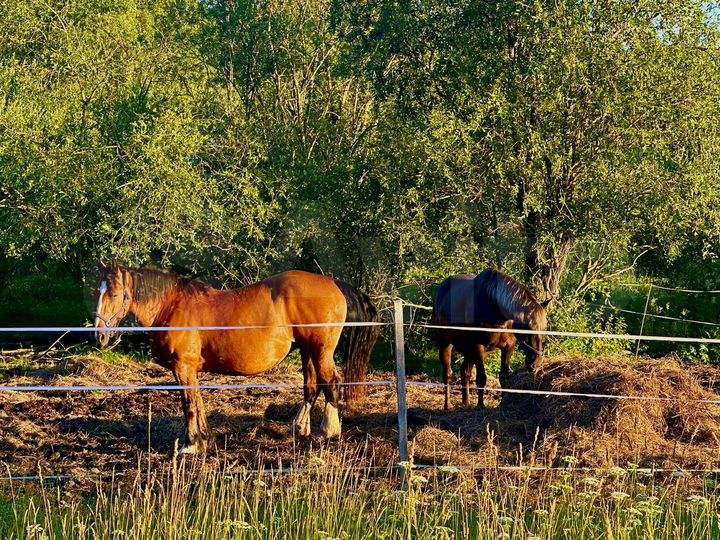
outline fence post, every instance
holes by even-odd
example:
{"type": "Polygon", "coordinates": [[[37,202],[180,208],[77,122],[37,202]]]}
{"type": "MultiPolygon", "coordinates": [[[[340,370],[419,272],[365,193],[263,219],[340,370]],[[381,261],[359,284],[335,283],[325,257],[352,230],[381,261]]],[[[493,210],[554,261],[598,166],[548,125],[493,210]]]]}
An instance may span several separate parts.
{"type": "MultiPolygon", "coordinates": [[[[653,284],[650,284],[644,309],[640,330],[639,335],[642,336],[643,334],[646,317],[652,293],[653,288],[653,284]]],[[[639,349],[641,344],[641,340],[637,340],[636,350],[635,357],[637,360],[639,353],[639,349]]]]}
{"type": "MultiPolygon", "coordinates": [[[[408,452],[407,412],[406,391],[405,352],[404,335],[403,302],[400,298],[394,301],[394,330],[396,357],[397,401],[398,419],[398,432],[399,454],[400,462],[408,462],[408,452]]],[[[405,468],[401,468],[400,471],[402,481],[405,485],[405,468]]]]}

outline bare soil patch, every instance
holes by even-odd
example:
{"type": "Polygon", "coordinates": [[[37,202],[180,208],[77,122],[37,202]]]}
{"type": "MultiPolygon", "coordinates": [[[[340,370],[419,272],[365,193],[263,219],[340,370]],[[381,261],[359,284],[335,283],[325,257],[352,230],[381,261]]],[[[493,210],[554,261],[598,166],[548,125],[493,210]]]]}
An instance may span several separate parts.
{"type": "MultiPolygon", "coordinates": [[[[589,358],[564,357],[544,359],[534,377],[523,371],[512,376],[511,385],[516,388],[668,398],[667,401],[651,401],[487,393],[485,410],[461,410],[459,388],[453,388],[454,410],[443,412],[443,388],[410,386],[408,390],[410,447],[415,463],[493,466],[500,464],[559,465],[565,455],[575,455],[583,466],[602,467],[636,465],[678,468],[716,468],[720,466],[720,405],[709,403],[691,403],[686,400],[720,400],[716,383],[720,370],[708,367],[690,368],[673,359],[589,358]]],[[[41,473],[80,475],[131,472],[148,465],[161,466],[169,462],[178,441],[182,442],[184,427],[178,394],[170,391],[58,392],[35,393],[0,392],[0,469],[15,476],[41,473]]],[[[289,425],[302,399],[302,388],[203,391],[210,422],[217,436],[217,446],[205,459],[223,464],[228,469],[270,464],[306,465],[321,447],[325,458],[336,454],[339,463],[350,457],[360,465],[386,464],[397,460],[397,427],[394,386],[373,386],[364,402],[343,410],[343,435],[340,441],[295,438],[289,425]]],[[[5,379],[1,385],[124,385],[175,384],[170,372],[154,364],[128,361],[112,364],[89,355],[49,364],[5,379]]],[[[211,384],[303,384],[298,366],[282,365],[266,375],[253,378],[203,375],[201,382],[211,384]]],[[[313,430],[318,433],[323,405],[321,397],[313,413],[313,430]]],[[[393,373],[375,372],[371,380],[393,380],[393,373]]],[[[415,376],[409,380],[428,381],[427,377],[415,376]]]]}

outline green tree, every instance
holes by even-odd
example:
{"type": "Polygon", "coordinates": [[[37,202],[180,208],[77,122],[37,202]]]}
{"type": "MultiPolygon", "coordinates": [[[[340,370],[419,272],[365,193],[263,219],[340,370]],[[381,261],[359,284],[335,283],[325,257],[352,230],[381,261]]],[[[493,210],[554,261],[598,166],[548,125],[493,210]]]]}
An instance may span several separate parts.
{"type": "Polygon", "coordinates": [[[436,190],[421,182],[431,169],[409,180],[438,209],[450,199],[479,201],[481,227],[497,246],[506,237],[518,244],[514,266],[551,295],[558,296],[563,278],[569,278],[573,288],[584,292],[596,281],[630,268],[636,257],[649,248],[671,248],[690,232],[709,240],[716,237],[718,190],[714,179],[717,157],[718,77],[718,30],[699,2],[610,3],[606,2],[553,2],[515,3],[465,2],[451,6],[432,2],[337,3],[337,29],[352,46],[355,60],[368,74],[380,94],[398,110],[406,130],[431,145],[422,151],[443,165],[436,168],[436,190]]]}

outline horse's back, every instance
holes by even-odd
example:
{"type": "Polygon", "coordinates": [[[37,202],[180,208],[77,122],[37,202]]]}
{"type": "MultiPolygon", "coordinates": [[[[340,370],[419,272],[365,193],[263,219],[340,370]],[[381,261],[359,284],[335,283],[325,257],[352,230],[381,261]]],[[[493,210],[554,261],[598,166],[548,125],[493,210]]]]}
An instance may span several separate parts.
{"type": "MultiPolygon", "coordinates": [[[[434,324],[442,326],[491,326],[495,327],[507,325],[507,321],[499,311],[488,295],[485,287],[486,281],[493,276],[486,271],[478,276],[466,275],[453,276],[443,281],[438,288],[434,299],[432,319],[434,324]]],[[[483,332],[443,329],[436,329],[434,333],[436,341],[441,345],[450,343],[462,351],[481,343],[488,345],[499,340],[500,335],[483,332]]]]}
{"type": "Polygon", "coordinates": [[[451,276],[446,279],[439,285],[434,298],[432,318],[435,324],[462,324],[467,322],[464,311],[466,304],[466,298],[473,293],[473,289],[472,284],[473,276],[467,275],[451,276]]]}
{"type": "Polygon", "coordinates": [[[289,324],[300,324],[335,323],[344,322],[347,311],[347,306],[345,298],[332,277],[301,271],[294,270],[272,276],[261,283],[269,290],[274,303],[278,309],[282,309],[289,324]]]}
{"type": "Polygon", "coordinates": [[[343,327],[297,327],[292,325],[344,322],[346,313],[345,298],[330,277],[298,271],[289,271],[240,289],[228,291],[210,290],[201,295],[187,296],[176,305],[170,326],[258,326],[258,329],[231,330],[223,331],[173,332],[169,338],[177,346],[182,341],[195,339],[199,341],[204,364],[201,370],[251,375],[267,371],[282,360],[296,343],[302,347],[317,343],[330,344],[334,349],[343,327]]]}
{"type": "Polygon", "coordinates": [[[287,298],[293,298],[300,299],[304,301],[316,301],[325,299],[332,300],[337,300],[343,296],[336,284],[334,278],[328,276],[297,270],[293,270],[274,275],[261,282],[261,284],[269,288],[274,297],[284,296],[287,298]]]}
{"type": "Polygon", "coordinates": [[[441,283],[436,293],[433,308],[433,321],[438,324],[460,325],[483,324],[495,325],[503,323],[504,319],[488,295],[483,281],[479,279],[484,273],[479,276],[461,275],[448,278],[441,283]]]}

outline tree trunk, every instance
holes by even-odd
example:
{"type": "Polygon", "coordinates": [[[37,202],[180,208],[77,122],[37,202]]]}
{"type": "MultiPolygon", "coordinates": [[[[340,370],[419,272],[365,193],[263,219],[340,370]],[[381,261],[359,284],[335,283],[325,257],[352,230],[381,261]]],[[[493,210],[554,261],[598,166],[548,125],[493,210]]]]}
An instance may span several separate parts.
{"type": "Polygon", "coordinates": [[[541,283],[545,296],[544,300],[551,300],[550,307],[559,298],[561,292],[560,287],[561,281],[566,271],[568,262],[574,246],[573,238],[563,237],[559,239],[557,247],[550,250],[547,257],[540,270],[541,274],[541,283]]]}
{"type": "Polygon", "coordinates": [[[525,185],[523,181],[519,189],[516,203],[518,211],[525,216],[522,221],[522,227],[524,235],[525,250],[524,257],[526,277],[524,282],[533,284],[537,299],[541,301],[551,299],[551,305],[559,298],[561,281],[564,276],[574,244],[572,237],[562,235],[558,238],[554,247],[546,248],[541,245],[538,240],[538,232],[541,226],[541,221],[550,221],[549,216],[542,220],[540,213],[535,210],[525,211],[525,185]]]}

